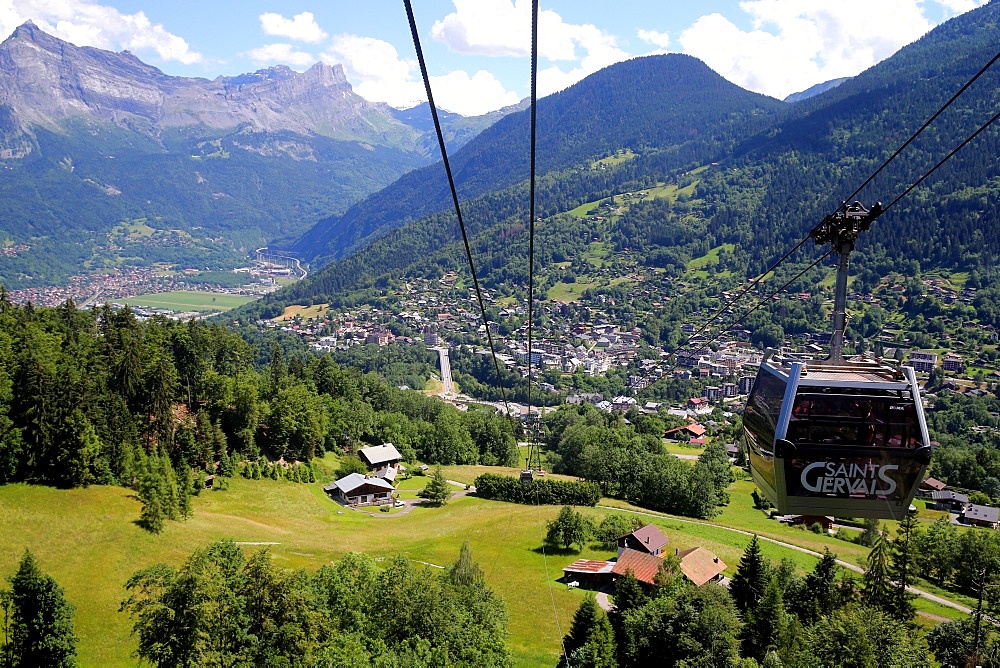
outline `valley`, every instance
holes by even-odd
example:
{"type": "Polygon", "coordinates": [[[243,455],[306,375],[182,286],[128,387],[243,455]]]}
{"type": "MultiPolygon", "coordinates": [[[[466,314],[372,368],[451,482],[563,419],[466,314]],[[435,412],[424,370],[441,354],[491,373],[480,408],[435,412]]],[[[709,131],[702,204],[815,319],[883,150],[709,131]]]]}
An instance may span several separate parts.
{"type": "MultiPolygon", "coordinates": [[[[859,75],[784,101],[738,87],[689,54],[658,53],[615,63],[557,92],[476,118],[442,114],[454,185],[446,181],[424,105],[398,111],[355,94],[344,66],[318,63],[301,73],[283,65],[216,79],[169,76],[130,54],[68,44],[25,22],[0,47],[0,511],[0,591],[34,560],[62,587],[74,611],[80,664],[413,665],[556,665],[565,651],[573,665],[926,665],[1000,656],[995,589],[1000,581],[1000,130],[993,126],[1000,71],[990,69],[949,108],[947,99],[995,54],[1000,1],[958,15],[859,75]],[[754,416],[753,386],[766,349],[823,358],[831,348],[834,263],[808,237],[848,200],[891,208],[858,237],[851,259],[843,353],[916,370],[914,389],[874,388],[911,412],[931,463],[908,515],[900,502],[898,519],[780,514],[749,477],[743,414],[754,416]],[[883,162],[908,137],[906,153],[883,162]]],[[[793,393],[778,392],[755,405],[770,426],[791,423],[793,393]]],[[[831,382],[824,394],[855,399],[863,392],[831,382]]],[[[0,632],[5,649],[19,643],[20,621],[0,632]]],[[[830,459],[844,456],[818,437],[808,443],[830,459]]]]}

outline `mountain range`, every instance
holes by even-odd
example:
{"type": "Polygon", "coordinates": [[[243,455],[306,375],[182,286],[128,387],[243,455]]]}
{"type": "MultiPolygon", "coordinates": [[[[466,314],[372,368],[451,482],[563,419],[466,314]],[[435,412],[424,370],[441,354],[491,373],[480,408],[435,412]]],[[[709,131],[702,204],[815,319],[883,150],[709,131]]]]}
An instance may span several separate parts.
{"type": "MultiPolygon", "coordinates": [[[[750,271],[763,269],[832,211],[996,53],[995,26],[1000,20],[1000,3],[992,3],[948,21],[883,62],[850,79],[792,104],[750,93],[728,83],[696,59],[675,54],[642,58],[614,65],[538,103],[539,150],[538,213],[545,218],[615,194],[666,183],[690,184],[694,191],[679,204],[665,198],[644,206],[651,211],[642,221],[626,219],[612,235],[619,247],[655,254],[687,239],[695,246],[731,244],[740,263],[750,271]],[[605,159],[623,152],[630,159],[605,159]]],[[[288,302],[336,300],[348,291],[439,267],[462,269],[463,255],[443,169],[435,164],[413,171],[339,215],[324,219],[289,248],[324,268],[253,308],[268,312],[288,302]]],[[[886,214],[860,244],[859,270],[884,274],[896,268],[947,267],[983,277],[995,271],[1000,250],[1000,164],[995,160],[1000,137],[992,127],[886,214]]],[[[514,245],[526,251],[528,112],[507,115],[452,155],[452,164],[479,263],[498,280],[523,281],[527,262],[509,250],[514,245]]],[[[1000,76],[992,68],[858,195],[868,203],[892,200],[993,115],[1000,76]]],[[[585,224],[575,223],[567,235],[588,235],[585,224]]]]}
{"type": "MultiPolygon", "coordinates": [[[[55,282],[85,265],[95,269],[120,263],[177,259],[221,265],[279,237],[294,238],[320,218],[343,211],[365,195],[384,187],[411,169],[429,163],[437,149],[427,107],[399,111],[354,94],[341,66],[319,63],[301,74],[281,65],[241,76],[206,79],[168,76],[128,52],[116,53],[70,44],[47,34],[29,21],[0,45],[0,200],[0,242],[19,251],[6,254],[0,277],[8,285],[55,282]],[[177,241],[172,249],[148,249],[144,243],[129,244],[124,253],[102,251],[111,246],[124,247],[111,231],[137,222],[177,241]]],[[[443,119],[450,141],[457,147],[513,108],[473,119],[449,114],[443,119]]]]}

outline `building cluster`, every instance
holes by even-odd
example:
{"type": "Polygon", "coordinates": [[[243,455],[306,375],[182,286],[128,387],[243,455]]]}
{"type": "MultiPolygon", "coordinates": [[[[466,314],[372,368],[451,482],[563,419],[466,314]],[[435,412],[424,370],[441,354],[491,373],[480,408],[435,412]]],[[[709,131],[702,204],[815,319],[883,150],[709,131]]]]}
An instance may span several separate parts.
{"type": "MultiPolygon", "coordinates": [[[[610,588],[617,579],[631,572],[643,587],[648,590],[654,587],[662,567],[665,555],[669,553],[669,539],[654,524],[648,524],[618,538],[617,556],[609,560],[580,559],[562,569],[564,581],[573,586],[602,590],[610,588]]],[[[682,575],[697,587],[722,580],[727,565],[709,550],[703,547],[697,546],[681,551],[675,548],[674,553],[679,559],[679,564],[682,575]]]]}
{"type": "Polygon", "coordinates": [[[363,448],[358,452],[358,456],[370,470],[366,473],[351,473],[325,486],[324,490],[334,499],[350,507],[387,505],[396,503],[394,481],[401,468],[402,457],[392,443],[386,443],[382,445],[363,448]]]}
{"type": "Polygon", "coordinates": [[[949,512],[953,522],[958,523],[995,529],[1000,528],[1000,508],[972,503],[967,495],[956,490],[950,488],[944,483],[930,476],[922,482],[918,489],[918,495],[928,500],[928,507],[949,512]]]}
{"type": "Polygon", "coordinates": [[[86,307],[148,294],[153,294],[183,290],[199,290],[222,294],[236,294],[250,296],[260,296],[280,288],[271,278],[257,277],[255,282],[236,288],[226,288],[213,284],[195,284],[183,277],[197,276],[198,270],[188,269],[166,275],[159,269],[149,267],[130,267],[100,273],[72,276],[65,285],[43,286],[13,290],[7,294],[13,303],[31,303],[36,306],[53,307],[71,300],[79,307],[86,307]]]}

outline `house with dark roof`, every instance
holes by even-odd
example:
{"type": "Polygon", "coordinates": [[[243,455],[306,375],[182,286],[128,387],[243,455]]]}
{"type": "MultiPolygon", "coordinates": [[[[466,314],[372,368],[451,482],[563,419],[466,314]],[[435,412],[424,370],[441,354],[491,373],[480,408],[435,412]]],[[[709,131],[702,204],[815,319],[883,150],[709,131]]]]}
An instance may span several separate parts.
{"type": "Polygon", "coordinates": [[[402,457],[392,443],[386,443],[382,445],[363,448],[357,452],[362,461],[366,463],[371,470],[388,466],[396,468],[402,459],[402,457]]]}
{"type": "Polygon", "coordinates": [[[964,523],[972,525],[996,529],[1000,526],[1000,509],[992,507],[975,504],[969,504],[961,518],[964,523]]]}
{"type": "Polygon", "coordinates": [[[619,551],[619,556],[612,568],[612,574],[616,576],[624,576],[627,572],[631,571],[638,581],[644,585],[651,586],[655,585],[655,578],[663,561],[662,558],[637,550],[626,548],[619,551]]]}
{"type": "Polygon", "coordinates": [[[324,486],[324,490],[335,499],[352,507],[374,505],[383,505],[392,503],[392,494],[394,487],[388,482],[380,478],[356,473],[352,473],[330,484],[324,486]]]}
{"type": "Polygon", "coordinates": [[[694,547],[677,554],[680,558],[680,571],[696,586],[700,587],[711,581],[720,579],[727,566],[720,558],[704,547],[694,547]]]}
{"type": "Polygon", "coordinates": [[[662,557],[664,549],[670,541],[654,524],[648,524],[638,529],[618,538],[618,552],[619,558],[625,549],[630,549],[640,551],[656,557],[662,557]]]}
{"type": "Polygon", "coordinates": [[[945,510],[961,513],[969,503],[969,499],[966,495],[950,490],[932,491],[930,497],[936,509],[945,510]]]}

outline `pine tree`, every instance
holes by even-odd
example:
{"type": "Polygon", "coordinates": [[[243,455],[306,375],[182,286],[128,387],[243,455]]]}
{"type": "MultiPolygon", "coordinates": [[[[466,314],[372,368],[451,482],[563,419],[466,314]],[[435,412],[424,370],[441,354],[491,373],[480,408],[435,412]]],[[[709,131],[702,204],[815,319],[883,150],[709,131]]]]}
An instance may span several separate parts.
{"type": "Polygon", "coordinates": [[[11,666],[75,666],[77,638],[74,633],[73,618],[75,608],[65,600],[64,591],[51,576],[42,573],[30,551],[26,550],[17,571],[9,580],[12,589],[5,593],[10,603],[11,616],[10,633],[3,654],[11,666]]]}
{"type": "MultiPolygon", "coordinates": [[[[569,632],[563,639],[564,654],[560,661],[561,666],[577,665],[577,651],[584,647],[593,636],[607,633],[612,630],[603,610],[599,607],[593,594],[588,594],[581,603],[574,615],[569,632]],[[607,625],[606,630],[603,625],[607,625]]],[[[595,644],[603,646],[606,640],[596,639],[595,644]]],[[[614,652],[609,659],[613,660],[614,652]]]]}
{"type": "MultiPolygon", "coordinates": [[[[180,498],[181,492],[178,488],[177,478],[169,458],[164,451],[159,458],[159,479],[161,487],[161,496],[163,513],[166,518],[173,520],[178,519],[179,511],[181,505],[180,498]]],[[[156,465],[155,459],[152,465],[156,465]]]]}
{"type": "Polygon", "coordinates": [[[895,538],[890,542],[890,555],[892,570],[892,579],[895,583],[895,590],[891,613],[898,619],[905,621],[912,620],[916,613],[912,600],[917,596],[906,591],[910,583],[910,575],[914,560],[914,556],[910,550],[910,541],[917,529],[917,522],[915,516],[908,513],[905,517],[900,520],[895,538]]]}
{"type": "Polygon", "coordinates": [[[576,668],[616,668],[617,664],[616,657],[616,648],[614,632],[606,614],[601,613],[597,618],[583,646],[574,651],[571,655],[569,664],[576,668]]]}
{"type": "Polygon", "coordinates": [[[867,605],[891,611],[895,596],[894,586],[891,580],[891,569],[889,545],[884,536],[880,532],[868,557],[866,570],[863,577],[862,592],[862,602],[867,605]]]}
{"type": "Polygon", "coordinates": [[[758,538],[755,534],[743,553],[736,573],[731,581],[730,591],[737,608],[741,613],[745,613],[753,609],[762,598],[770,578],[770,565],[764,557],[761,551],[758,538]]]}
{"type": "Polygon", "coordinates": [[[441,467],[437,466],[433,475],[425,488],[418,493],[418,496],[427,500],[436,505],[444,505],[450,497],[452,492],[445,478],[441,467]]]}
{"type": "Polygon", "coordinates": [[[192,512],[191,497],[194,492],[195,482],[190,467],[182,464],[182,468],[176,475],[179,482],[178,487],[178,514],[181,519],[186,519],[192,516],[192,512]]]}
{"type": "Polygon", "coordinates": [[[781,649],[789,620],[784,606],[781,589],[777,578],[771,578],[759,603],[747,613],[746,622],[742,628],[743,654],[762,661],[770,649],[781,649]]]}
{"type": "Polygon", "coordinates": [[[807,609],[800,611],[800,615],[804,617],[804,622],[811,622],[831,612],[839,605],[840,601],[837,579],[840,568],[836,561],[836,555],[830,552],[829,548],[825,548],[822,558],[805,578],[805,593],[807,609]]]}
{"type": "Polygon", "coordinates": [[[614,581],[614,607],[609,614],[610,621],[612,625],[619,650],[624,649],[624,637],[625,617],[628,612],[642,607],[649,602],[649,598],[631,569],[627,569],[625,574],[614,581]]]}
{"type": "Polygon", "coordinates": [[[165,518],[164,500],[162,492],[163,484],[161,480],[161,471],[158,458],[143,455],[139,463],[139,471],[137,485],[137,493],[142,506],[139,523],[145,528],[154,533],[162,532],[165,518]]]}

